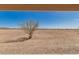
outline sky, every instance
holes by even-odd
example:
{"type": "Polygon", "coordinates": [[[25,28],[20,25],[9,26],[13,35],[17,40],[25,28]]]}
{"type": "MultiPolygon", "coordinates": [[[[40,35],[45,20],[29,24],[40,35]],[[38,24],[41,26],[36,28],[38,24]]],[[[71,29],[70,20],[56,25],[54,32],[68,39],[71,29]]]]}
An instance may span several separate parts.
{"type": "Polygon", "coordinates": [[[0,11],[0,27],[7,27],[14,28],[19,27],[19,23],[20,25],[21,23],[30,19],[36,21],[40,22],[39,23],[39,27],[42,28],[62,28],[60,29],[65,28],[75,28],[73,29],[78,28],[79,28],[79,12],[77,11],[78,12],[71,11],[73,12],[69,11],[68,12],[66,11],[35,11],[37,12],[33,11],[0,11]]]}

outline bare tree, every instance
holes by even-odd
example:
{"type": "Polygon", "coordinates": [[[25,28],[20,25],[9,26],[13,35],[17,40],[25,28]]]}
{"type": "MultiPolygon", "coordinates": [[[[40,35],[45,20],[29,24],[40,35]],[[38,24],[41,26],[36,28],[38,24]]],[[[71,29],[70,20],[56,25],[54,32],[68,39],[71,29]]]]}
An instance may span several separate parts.
{"type": "Polygon", "coordinates": [[[33,20],[27,20],[29,21],[25,21],[22,25],[22,27],[21,27],[24,32],[24,33],[29,35],[28,39],[31,39],[34,31],[36,30],[38,26],[38,22],[37,22],[33,20]]]}

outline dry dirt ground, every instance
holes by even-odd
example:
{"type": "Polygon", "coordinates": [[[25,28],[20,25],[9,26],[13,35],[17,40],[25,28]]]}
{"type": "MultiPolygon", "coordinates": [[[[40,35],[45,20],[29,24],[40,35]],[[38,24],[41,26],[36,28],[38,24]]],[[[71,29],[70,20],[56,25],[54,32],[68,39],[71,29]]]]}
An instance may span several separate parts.
{"type": "Polygon", "coordinates": [[[23,30],[9,29],[3,29],[5,30],[0,29],[0,54],[79,54],[79,30],[38,30],[34,32],[33,38],[22,42],[11,42],[7,43],[6,41],[17,40],[20,38],[25,36],[23,32],[21,31],[23,30]]]}

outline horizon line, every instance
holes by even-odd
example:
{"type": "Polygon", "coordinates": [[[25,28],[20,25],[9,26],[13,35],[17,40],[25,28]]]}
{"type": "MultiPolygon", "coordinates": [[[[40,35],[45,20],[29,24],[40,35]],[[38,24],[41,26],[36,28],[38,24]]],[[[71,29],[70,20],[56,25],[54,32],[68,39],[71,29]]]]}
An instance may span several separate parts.
{"type": "MultiPolygon", "coordinates": [[[[58,30],[56,29],[60,30],[64,29],[62,30],[67,29],[79,29],[79,28],[37,28],[37,30],[56,30],[54,29],[58,30]]],[[[4,27],[6,28],[0,28],[1,29],[23,29],[21,28],[10,28],[4,27]]]]}

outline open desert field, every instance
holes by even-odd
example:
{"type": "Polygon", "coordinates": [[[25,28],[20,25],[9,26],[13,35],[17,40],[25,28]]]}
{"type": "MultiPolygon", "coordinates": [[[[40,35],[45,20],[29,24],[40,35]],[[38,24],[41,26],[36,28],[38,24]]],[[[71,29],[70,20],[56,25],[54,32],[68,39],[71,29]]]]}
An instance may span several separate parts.
{"type": "Polygon", "coordinates": [[[7,42],[5,41],[17,40],[22,37],[25,37],[24,32],[23,34],[22,30],[14,29],[0,29],[0,54],[79,54],[79,30],[74,30],[76,29],[70,30],[68,30],[64,29],[66,30],[61,29],[57,30],[53,29],[55,30],[38,30],[34,32],[32,39],[27,40],[22,42],[7,42]]]}

